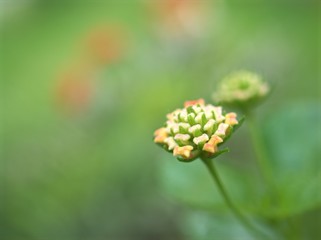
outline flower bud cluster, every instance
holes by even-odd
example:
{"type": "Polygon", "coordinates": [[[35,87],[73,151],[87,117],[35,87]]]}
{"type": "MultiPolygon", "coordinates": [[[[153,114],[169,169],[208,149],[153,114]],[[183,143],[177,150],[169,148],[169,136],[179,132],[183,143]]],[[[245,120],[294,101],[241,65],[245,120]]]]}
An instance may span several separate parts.
{"type": "Polygon", "coordinates": [[[262,80],[260,76],[254,73],[247,71],[239,71],[231,74],[222,80],[216,92],[214,92],[213,97],[214,101],[223,104],[228,104],[242,106],[255,103],[262,99],[269,93],[270,89],[268,84],[262,80]]]}
{"type": "Polygon", "coordinates": [[[211,104],[205,105],[203,98],[198,100],[185,102],[183,109],[178,109],[167,115],[167,121],[165,126],[155,131],[154,136],[154,142],[162,146],[169,151],[180,160],[192,160],[198,157],[202,154],[208,157],[212,156],[218,152],[218,145],[223,143],[226,138],[231,134],[234,125],[238,124],[237,115],[232,112],[225,114],[224,115],[222,107],[210,105],[211,104]]]}

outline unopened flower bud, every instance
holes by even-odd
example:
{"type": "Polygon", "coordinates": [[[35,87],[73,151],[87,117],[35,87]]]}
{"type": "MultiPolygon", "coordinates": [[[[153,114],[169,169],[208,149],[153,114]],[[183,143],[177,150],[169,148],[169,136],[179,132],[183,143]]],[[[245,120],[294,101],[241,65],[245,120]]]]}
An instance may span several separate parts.
{"type": "Polygon", "coordinates": [[[174,141],[175,139],[178,143],[183,144],[188,143],[188,140],[192,137],[188,134],[176,134],[174,138],[174,141]]]}
{"type": "Polygon", "coordinates": [[[157,129],[154,133],[155,139],[154,137],[154,142],[157,143],[164,143],[164,141],[167,137],[167,135],[166,128],[159,128],[161,129],[157,129]]]}
{"type": "Polygon", "coordinates": [[[231,74],[222,80],[216,92],[214,92],[213,97],[214,101],[221,104],[230,105],[243,108],[246,108],[250,105],[254,105],[261,100],[265,98],[270,91],[270,88],[268,84],[262,80],[261,76],[251,72],[247,71],[239,71],[231,74]]]}
{"type": "Polygon", "coordinates": [[[195,100],[187,101],[184,103],[184,107],[186,108],[190,106],[195,106],[199,105],[204,106],[205,104],[205,103],[204,99],[199,99],[195,100]]]}
{"type": "Polygon", "coordinates": [[[214,127],[215,121],[216,120],[210,119],[205,125],[203,129],[206,131],[210,130],[211,128],[212,130],[213,125],[214,127]]]}
{"type": "Polygon", "coordinates": [[[188,158],[187,159],[191,156],[191,152],[193,149],[193,147],[189,145],[181,147],[176,146],[174,149],[173,155],[176,156],[180,156],[184,158],[188,158]]]}
{"type": "Polygon", "coordinates": [[[203,144],[207,141],[209,140],[209,139],[208,135],[204,133],[205,134],[200,135],[202,136],[196,137],[194,138],[193,141],[196,145],[203,144]]]}
{"type": "Polygon", "coordinates": [[[233,126],[234,125],[238,124],[238,122],[236,118],[237,114],[236,116],[236,113],[232,112],[225,115],[225,123],[233,126]]]}
{"type": "Polygon", "coordinates": [[[194,132],[201,130],[201,125],[199,124],[197,124],[189,128],[189,133],[194,134],[196,133],[194,132]]]}
{"type": "Polygon", "coordinates": [[[175,142],[175,141],[173,137],[169,137],[165,139],[164,142],[165,143],[167,144],[168,148],[168,150],[172,150],[177,146],[179,145],[175,142]]]}
{"type": "Polygon", "coordinates": [[[223,139],[216,135],[213,135],[210,140],[209,142],[204,145],[203,150],[208,152],[211,153],[215,153],[217,150],[217,146],[218,144],[223,142],[223,139]]]}
{"type": "Polygon", "coordinates": [[[224,123],[220,123],[222,124],[219,124],[218,128],[215,133],[215,135],[221,136],[225,136],[227,130],[229,126],[229,124],[224,123]]]}

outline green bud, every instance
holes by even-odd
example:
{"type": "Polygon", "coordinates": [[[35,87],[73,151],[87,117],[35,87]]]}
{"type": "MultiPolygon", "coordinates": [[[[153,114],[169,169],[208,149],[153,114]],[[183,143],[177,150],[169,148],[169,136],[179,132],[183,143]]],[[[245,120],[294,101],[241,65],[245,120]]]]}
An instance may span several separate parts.
{"type": "Polygon", "coordinates": [[[217,90],[213,94],[213,100],[219,104],[235,106],[240,108],[244,110],[256,104],[266,97],[270,91],[269,85],[265,82],[262,79],[258,74],[247,71],[239,71],[231,74],[222,80],[218,86],[217,90]]]}

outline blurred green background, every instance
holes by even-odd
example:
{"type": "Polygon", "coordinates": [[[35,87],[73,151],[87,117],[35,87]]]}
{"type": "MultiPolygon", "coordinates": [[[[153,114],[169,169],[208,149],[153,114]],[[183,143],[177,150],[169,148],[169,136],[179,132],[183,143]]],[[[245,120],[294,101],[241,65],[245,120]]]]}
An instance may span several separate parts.
{"type": "MultiPolygon", "coordinates": [[[[196,206],[200,200],[210,205],[215,202],[215,188],[211,194],[200,179],[204,177],[210,182],[204,167],[196,167],[200,172],[190,174],[193,165],[177,163],[174,158],[157,147],[152,141],[153,131],[163,125],[167,113],[182,106],[185,100],[203,97],[208,101],[218,81],[230,72],[239,69],[247,69],[257,72],[273,85],[273,91],[269,99],[256,111],[265,135],[278,177],[280,192],[284,192],[282,210],[274,214],[279,217],[300,216],[300,239],[321,239],[320,227],[321,221],[320,198],[320,117],[321,17],[319,1],[297,0],[192,1],[191,5],[183,6],[185,12],[177,18],[180,6],[166,5],[169,1],[150,1],[111,0],[91,1],[1,0],[1,122],[1,175],[0,238],[6,240],[141,239],[252,239],[229,215],[221,215],[220,205],[208,214],[196,206]],[[91,45],[86,43],[96,29],[105,29],[91,45]],[[104,51],[107,44],[107,61],[98,61],[100,50],[104,51]],[[87,79],[87,69],[94,76],[87,79]],[[104,35],[116,39],[105,41],[104,35]],[[189,205],[181,204],[176,195],[189,205]],[[64,77],[70,70],[72,77],[64,77]]],[[[217,160],[222,168],[231,167],[239,172],[256,171],[252,165],[254,156],[245,124],[229,143],[232,152],[217,160]]],[[[248,195],[257,195],[251,190],[235,194],[241,202],[252,201],[248,195]]],[[[258,212],[253,209],[254,215],[269,215],[269,208],[258,212]]],[[[257,180],[249,179],[249,185],[257,180]]]]}

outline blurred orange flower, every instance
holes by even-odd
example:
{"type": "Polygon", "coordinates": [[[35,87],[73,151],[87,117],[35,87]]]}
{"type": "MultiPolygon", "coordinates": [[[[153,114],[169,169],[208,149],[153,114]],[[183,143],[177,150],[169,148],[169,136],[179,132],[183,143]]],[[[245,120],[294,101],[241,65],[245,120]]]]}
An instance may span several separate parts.
{"type": "Polygon", "coordinates": [[[203,34],[203,30],[205,22],[204,16],[206,15],[204,5],[206,2],[202,0],[158,0],[156,5],[153,6],[158,17],[159,27],[161,34],[172,37],[197,37],[203,34]]]}
{"type": "Polygon", "coordinates": [[[108,64],[119,60],[124,50],[124,36],[123,32],[119,26],[106,26],[104,27],[96,28],[89,33],[86,39],[86,47],[87,53],[94,63],[101,64],[108,64]]]}
{"type": "Polygon", "coordinates": [[[93,74],[89,71],[78,68],[65,72],[58,80],[58,85],[56,89],[56,94],[57,100],[59,107],[65,112],[69,114],[76,114],[85,111],[89,106],[91,100],[93,96],[94,88],[93,74]]]}

